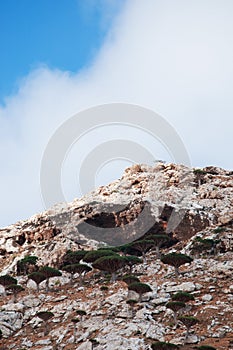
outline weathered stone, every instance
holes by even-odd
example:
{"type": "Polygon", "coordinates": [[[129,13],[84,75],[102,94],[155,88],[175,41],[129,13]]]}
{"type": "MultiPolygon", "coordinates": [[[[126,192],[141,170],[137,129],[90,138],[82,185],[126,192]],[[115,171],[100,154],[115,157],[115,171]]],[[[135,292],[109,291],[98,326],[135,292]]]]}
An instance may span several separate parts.
{"type": "Polygon", "coordinates": [[[154,305],[157,305],[164,304],[168,301],[170,297],[169,296],[167,297],[163,297],[157,298],[150,300],[150,303],[154,305]]]}
{"type": "Polygon", "coordinates": [[[25,307],[23,303],[19,303],[20,302],[16,303],[9,303],[4,305],[4,311],[8,311],[23,312],[23,311],[25,307]]]}
{"type": "Polygon", "coordinates": [[[212,300],[213,299],[212,295],[208,294],[206,294],[202,296],[202,300],[207,302],[212,300]]]}
{"type": "Polygon", "coordinates": [[[39,306],[41,304],[41,300],[39,298],[28,295],[21,299],[22,302],[24,306],[29,307],[27,308],[31,308],[39,306]]]}
{"type": "Polygon", "coordinates": [[[184,282],[180,284],[176,285],[170,286],[168,286],[165,288],[166,292],[175,292],[179,291],[190,292],[194,291],[196,288],[195,284],[192,282],[184,282]]]}
{"type": "Polygon", "coordinates": [[[92,343],[89,341],[87,341],[77,347],[78,350],[92,350],[92,343]]]}
{"type": "Polygon", "coordinates": [[[41,339],[43,340],[38,340],[35,344],[36,346],[43,345],[50,345],[51,344],[51,340],[49,339],[41,339]]]}
{"type": "MultiPolygon", "coordinates": [[[[36,284],[30,280],[27,284],[27,276],[17,276],[18,283],[23,285],[27,291],[19,295],[18,303],[13,304],[8,296],[1,299],[0,328],[9,348],[35,348],[51,349],[56,345],[61,350],[70,347],[77,349],[92,349],[90,339],[96,338],[100,344],[96,349],[109,350],[122,349],[149,350],[151,341],[164,340],[183,345],[185,338],[185,328],[179,322],[176,328],[173,322],[173,312],[165,306],[176,291],[189,291],[195,296],[195,301],[188,303],[184,313],[201,319],[201,323],[191,329],[188,344],[195,344],[205,337],[218,338],[221,347],[221,339],[231,335],[231,318],[233,295],[232,275],[233,267],[233,190],[233,173],[210,167],[194,173],[182,165],[164,164],[160,162],[153,167],[142,165],[135,166],[125,171],[122,178],[87,195],[70,203],[57,206],[26,221],[19,222],[0,231],[0,257],[2,265],[2,274],[8,272],[15,275],[17,261],[27,255],[38,255],[38,266],[45,264],[56,267],[60,267],[64,253],[68,250],[92,249],[98,247],[98,240],[111,239],[115,243],[118,238],[126,244],[125,237],[129,240],[146,237],[150,234],[163,234],[168,232],[172,242],[161,247],[162,254],[175,251],[190,255],[193,242],[198,238],[220,240],[214,253],[207,252],[195,258],[191,266],[182,266],[180,275],[177,279],[174,274],[174,268],[163,264],[153,250],[146,254],[146,263],[133,266],[133,273],[137,275],[141,281],[150,285],[153,291],[142,297],[143,301],[130,306],[126,303],[128,291],[126,285],[120,280],[108,286],[108,291],[103,292],[99,289],[104,279],[102,273],[91,272],[81,287],[77,278],[71,287],[69,274],[63,272],[63,276],[50,279],[51,292],[45,293],[45,282],[40,283],[40,293],[36,293],[36,284]],[[49,310],[55,314],[49,321],[49,336],[44,340],[44,323],[36,315],[38,311],[49,310]],[[169,216],[174,214],[174,209],[184,215],[180,223],[171,233],[168,229],[169,216]],[[74,345],[74,320],[78,309],[85,310],[88,314],[77,322],[76,345],[74,345]],[[146,219],[141,224],[149,223],[149,228],[143,237],[138,237],[141,228],[139,218],[143,212],[146,219]],[[120,237],[111,235],[116,227],[122,228],[120,237]],[[186,180],[195,186],[187,194],[186,180]],[[82,230],[86,223],[91,223],[87,235],[82,230]],[[105,228],[103,237],[97,235],[98,227],[105,228]],[[224,222],[223,226],[216,227],[218,222],[224,222]],[[225,319],[229,327],[223,326],[225,319]],[[185,201],[178,200],[185,195],[185,201]]],[[[138,300],[138,294],[130,292],[128,298],[138,300]]],[[[128,269],[123,269],[118,276],[128,273],[128,269]]],[[[223,345],[227,346],[224,338],[223,345]]]]}
{"type": "Polygon", "coordinates": [[[196,335],[192,334],[191,336],[190,334],[186,340],[187,343],[190,344],[195,344],[199,342],[200,338],[196,335]]]}

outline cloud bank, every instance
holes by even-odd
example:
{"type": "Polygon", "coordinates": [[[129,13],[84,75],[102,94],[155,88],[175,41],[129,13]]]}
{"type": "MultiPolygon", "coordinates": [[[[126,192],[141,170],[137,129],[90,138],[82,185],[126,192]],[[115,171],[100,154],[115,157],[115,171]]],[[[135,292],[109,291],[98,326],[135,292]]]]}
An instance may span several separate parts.
{"type": "MultiPolygon", "coordinates": [[[[189,153],[193,166],[216,165],[232,169],[232,158],[230,152],[233,145],[232,131],[233,123],[233,63],[233,4],[231,0],[147,0],[146,2],[138,0],[128,0],[120,13],[115,20],[103,46],[90,66],[75,74],[58,70],[51,70],[44,66],[38,68],[24,78],[16,95],[8,97],[4,106],[0,107],[0,149],[1,173],[0,177],[1,197],[1,217],[0,226],[6,225],[29,216],[44,209],[40,193],[40,165],[44,150],[49,140],[59,125],[79,111],[89,107],[105,103],[118,102],[132,103],[152,109],[166,118],[174,127],[181,137],[189,153]]],[[[68,193],[69,201],[80,194],[72,192],[75,186],[70,186],[68,193]]],[[[87,152],[88,139],[83,147],[83,153],[87,152]]],[[[102,142],[96,134],[97,143],[102,142]]],[[[74,171],[71,166],[69,172],[74,171]]]]}

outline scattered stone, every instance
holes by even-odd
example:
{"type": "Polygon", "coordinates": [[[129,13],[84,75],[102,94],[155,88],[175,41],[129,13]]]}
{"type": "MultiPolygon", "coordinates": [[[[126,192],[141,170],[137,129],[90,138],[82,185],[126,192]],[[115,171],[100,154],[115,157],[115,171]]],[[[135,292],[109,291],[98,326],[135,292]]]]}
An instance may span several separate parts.
{"type": "Polygon", "coordinates": [[[213,299],[212,295],[208,294],[206,294],[202,296],[202,300],[207,302],[212,300],[213,299]]]}
{"type": "Polygon", "coordinates": [[[37,346],[42,345],[50,345],[51,344],[51,340],[49,339],[43,339],[38,341],[34,344],[37,346]]]}
{"type": "Polygon", "coordinates": [[[165,288],[166,292],[178,292],[176,291],[190,292],[194,291],[196,289],[196,285],[192,282],[184,282],[182,283],[177,285],[169,286],[168,286],[165,288]]]}
{"type": "Polygon", "coordinates": [[[197,344],[200,340],[200,338],[196,335],[189,335],[187,339],[186,340],[187,343],[190,344],[197,344]]]}

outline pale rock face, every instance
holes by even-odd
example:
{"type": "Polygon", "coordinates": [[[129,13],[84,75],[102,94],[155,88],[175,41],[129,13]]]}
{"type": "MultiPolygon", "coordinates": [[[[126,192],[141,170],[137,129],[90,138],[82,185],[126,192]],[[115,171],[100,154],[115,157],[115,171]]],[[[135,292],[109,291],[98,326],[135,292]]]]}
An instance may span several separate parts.
{"type": "Polygon", "coordinates": [[[34,344],[37,346],[50,345],[51,344],[51,340],[49,339],[43,339],[38,341],[34,344]]]}
{"type": "Polygon", "coordinates": [[[184,338],[182,337],[175,337],[177,338],[172,338],[171,341],[173,344],[178,345],[182,345],[184,342],[184,338]]]}
{"type": "Polygon", "coordinates": [[[170,292],[175,292],[179,291],[188,292],[193,292],[196,288],[195,284],[192,282],[183,282],[183,283],[176,285],[170,286],[168,285],[165,290],[169,293],[170,292]]]}
{"type": "Polygon", "coordinates": [[[188,344],[194,344],[198,343],[199,339],[200,340],[198,336],[196,335],[189,335],[186,341],[188,344]]]}
{"type": "Polygon", "coordinates": [[[154,324],[149,326],[147,329],[145,324],[144,327],[142,327],[144,333],[146,337],[146,338],[150,338],[154,340],[161,339],[159,340],[164,341],[165,329],[163,325],[158,323],[156,323],[154,324]]]}
{"type": "MultiPolygon", "coordinates": [[[[121,179],[100,188],[70,203],[55,206],[47,211],[33,216],[27,221],[22,221],[0,230],[1,254],[12,253],[18,253],[17,260],[29,253],[39,256],[41,265],[45,262],[51,265],[57,263],[66,250],[79,248],[76,242],[80,241],[81,246],[85,244],[91,248],[96,247],[98,239],[94,236],[88,238],[80,232],[78,228],[85,218],[91,219],[100,214],[102,205],[118,205],[129,206],[118,215],[115,214],[115,224],[120,226],[135,219],[142,209],[141,205],[144,201],[149,203],[152,216],[154,215],[155,222],[159,220],[158,214],[166,203],[168,207],[186,211],[184,224],[175,230],[175,235],[179,238],[190,238],[193,234],[218,221],[226,223],[233,218],[232,204],[233,200],[233,173],[222,169],[211,167],[204,168],[202,175],[182,165],[157,163],[152,167],[145,165],[137,165],[127,169],[121,179]]],[[[3,273],[9,272],[16,264],[10,265],[8,261],[4,261],[5,267],[3,273]]],[[[110,209],[105,206],[106,211],[110,209]]]]}
{"type": "Polygon", "coordinates": [[[23,312],[25,308],[24,304],[22,303],[17,302],[19,303],[15,303],[5,304],[4,306],[4,310],[9,312],[12,311],[19,312],[23,312]]]}
{"type": "Polygon", "coordinates": [[[85,342],[76,348],[79,350],[92,350],[92,343],[90,341],[86,341],[88,342],[85,342]]]}
{"type": "Polygon", "coordinates": [[[11,332],[17,331],[18,330],[22,328],[23,320],[23,316],[21,312],[16,311],[4,310],[6,311],[1,311],[0,316],[0,324],[2,332],[4,336],[10,336],[11,332]]]}
{"type": "Polygon", "coordinates": [[[110,296],[105,299],[105,303],[114,304],[116,304],[121,302],[126,299],[126,291],[124,290],[122,290],[122,294],[117,293],[110,296]]]}
{"type": "MultiPolygon", "coordinates": [[[[196,238],[221,240],[221,244],[217,245],[215,255],[208,253],[195,257],[191,265],[180,266],[181,274],[177,279],[174,274],[174,268],[163,264],[153,251],[147,253],[145,263],[133,267],[133,273],[137,275],[141,281],[150,285],[152,292],[145,294],[139,303],[137,293],[130,291],[129,296],[126,284],[119,280],[115,284],[108,284],[109,290],[104,294],[100,289],[102,276],[93,277],[96,271],[87,276],[85,283],[81,287],[76,279],[72,288],[69,282],[69,274],[63,273],[62,277],[50,278],[51,291],[45,294],[45,282],[40,283],[40,292],[37,293],[35,283],[24,276],[17,277],[18,283],[23,285],[26,291],[18,295],[18,302],[13,304],[11,294],[0,299],[0,328],[9,349],[27,348],[49,350],[55,349],[54,341],[58,350],[68,347],[81,350],[93,349],[90,339],[95,339],[100,343],[96,349],[105,350],[151,350],[150,343],[154,341],[169,341],[183,346],[185,339],[185,326],[180,323],[176,329],[174,325],[173,312],[165,306],[175,292],[181,291],[192,293],[196,300],[189,302],[184,312],[201,319],[201,323],[191,328],[190,334],[187,340],[191,347],[199,346],[202,340],[218,345],[218,350],[228,349],[233,330],[232,312],[233,290],[232,280],[233,264],[233,210],[233,173],[219,168],[211,167],[194,171],[182,165],[158,163],[154,166],[138,165],[126,169],[121,179],[100,188],[70,203],[56,206],[43,213],[38,214],[26,221],[22,221],[0,230],[0,252],[1,274],[7,273],[16,274],[16,262],[29,254],[39,256],[38,265],[60,266],[64,254],[67,250],[94,249],[100,245],[101,239],[90,232],[84,233],[79,226],[86,221],[92,224],[91,228],[99,226],[114,227],[122,227],[132,238],[138,232],[130,232],[125,228],[131,226],[147,205],[154,222],[151,230],[155,233],[166,233],[166,226],[173,209],[182,210],[186,213],[181,223],[172,233],[173,238],[180,240],[176,245],[164,248],[163,253],[177,251],[190,255],[196,238]],[[44,323],[35,315],[42,310],[54,312],[54,317],[49,320],[49,335],[44,337],[44,323]],[[78,309],[86,310],[87,314],[78,324],[75,336],[73,319],[78,309]],[[137,303],[132,308],[126,303],[127,299],[136,299],[137,303]],[[122,209],[116,210],[120,204],[122,209]],[[160,217],[162,209],[164,214],[160,217]]],[[[0,285],[0,294],[3,289],[0,285]]]]}
{"type": "Polygon", "coordinates": [[[156,298],[151,300],[150,303],[156,306],[162,304],[166,303],[170,298],[169,295],[168,297],[164,297],[156,298]]]}
{"type": "Polygon", "coordinates": [[[202,296],[202,300],[207,302],[212,300],[213,299],[212,295],[208,294],[206,294],[202,296]]]}
{"type": "Polygon", "coordinates": [[[33,297],[32,295],[28,295],[24,297],[21,300],[22,304],[27,308],[31,308],[39,306],[41,304],[41,300],[37,297],[33,297]]]}
{"type": "Polygon", "coordinates": [[[140,350],[143,348],[144,341],[140,339],[136,339],[132,338],[128,339],[122,337],[117,333],[113,333],[107,337],[105,341],[105,344],[102,345],[101,341],[100,344],[100,348],[101,348],[104,350],[127,349],[131,349],[140,350]]]}
{"type": "Polygon", "coordinates": [[[22,343],[22,346],[29,348],[33,347],[33,345],[34,345],[32,341],[31,341],[26,338],[25,338],[22,343]]]}
{"type": "Polygon", "coordinates": [[[210,267],[210,271],[223,273],[224,274],[230,276],[232,275],[233,269],[233,261],[227,261],[223,262],[216,262],[210,267]]]}

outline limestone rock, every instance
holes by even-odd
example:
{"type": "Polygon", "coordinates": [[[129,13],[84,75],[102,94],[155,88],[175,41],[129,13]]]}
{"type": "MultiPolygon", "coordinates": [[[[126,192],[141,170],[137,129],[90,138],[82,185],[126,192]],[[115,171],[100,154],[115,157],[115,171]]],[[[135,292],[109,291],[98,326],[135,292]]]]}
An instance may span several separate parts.
{"type": "Polygon", "coordinates": [[[183,283],[176,285],[171,286],[169,285],[165,288],[166,292],[178,292],[176,291],[190,292],[194,291],[196,288],[195,284],[192,282],[183,282],[183,283]]]}
{"type": "Polygon", "coordinates": [[[202,300],[207,302],[212,300],[213,299],[212,295],[208,294],[206,294],[202,296],[202,300]]]}
{"type": "Polygon", "coordinates": [[[51,340],[49,339],[43,339],[38,341],[34,344],[37,346],[42,345],[40,346],[44,345],[42,346],[46,345],[50,345],[51,344],[51,340]]]}
{"type": "Polygon", "coordinates": [[[233,259],[233,172],[214,167],[192,170],[182,165],[157,163],[152,167],[140,164],[127,169],[121,179],[117,180],[67,204],[57,205],[44,212],[0,230],[0,252],[1,274],[11,273],[26,290],[19,295],[17,304],[12,302],[12,295],[1,296],[0,305],[0,328],[3,334],[3,345],[10,349],[32,348],[45,350],[73,348],[83,350],[93,349],[89,339],[96,339],[99,343],[97,349],[106,350],[124,349],[139,350],[149,350],[151,341],[169,341],[182,346],[185,339],[185,326],[180,323],[174,325],[173,313],[165,304],[171,300],[173,294],[179,291],[190,292],[196,299],[187,303],[184,313],[198,318],[201,322],[191,328],[187,347],[194,347],[208,338],[220,350],[231,349],[233,287],[232,283],[233,259]],[[39,257],[36,269],[45,264],[58,268],[62,265],[63,257],[67,250],[94,249],[112,242],[122,244],[140,238],[146,238],[148,234],[166,234],[171,238],[171,244],[165,244],[160,250],[165,254],[175,251],[193,256],[194,260],[190,266],[185,265],[180,267],[181,273],[177,279],[174,273],[174,268],[163,264],[153,250],[146,254],[146,262],[133,267],[132,272],[144,283],[149,284],[153,291],[143,296],[140,302],[135,292],[128,293],[127,286],[120,278],[129,271],[127,267],[119,271],[119,280],[109,285],[105,275],[99,272],[92,271],[85,276],[83,285],[76,279],[71,286],[69,273],[50,279],[50,291],[45,293],[45,282],[40,283],[40,293],[36,292],[36,284],[25,276],[17,276],[17,261],[28,255],[35,255],[39,257]],[[194,253],[193,246],[198,239],[210,239],[217,242],[214,250],[194,253]],[[50,311],[55,314],[49,321],[49,336],[44,337],[44,323],[36,316],[39,311],[50,311]],[[181,217],[180,224],[169,232],[169,218],[178,213],[181,217]],[[77,309],[85,310],[87,315],[77,320],[77,309]],[[127,299],[137,299],[134,305],[127,304],[127,299]],[[108,285],[108,290],[102,292],[101,285],[108,285]],[[114,236],[114,229],[118,228],[121,233],[114,236]],[[139,221],[143,213],[144,219],[139,221]]]}

